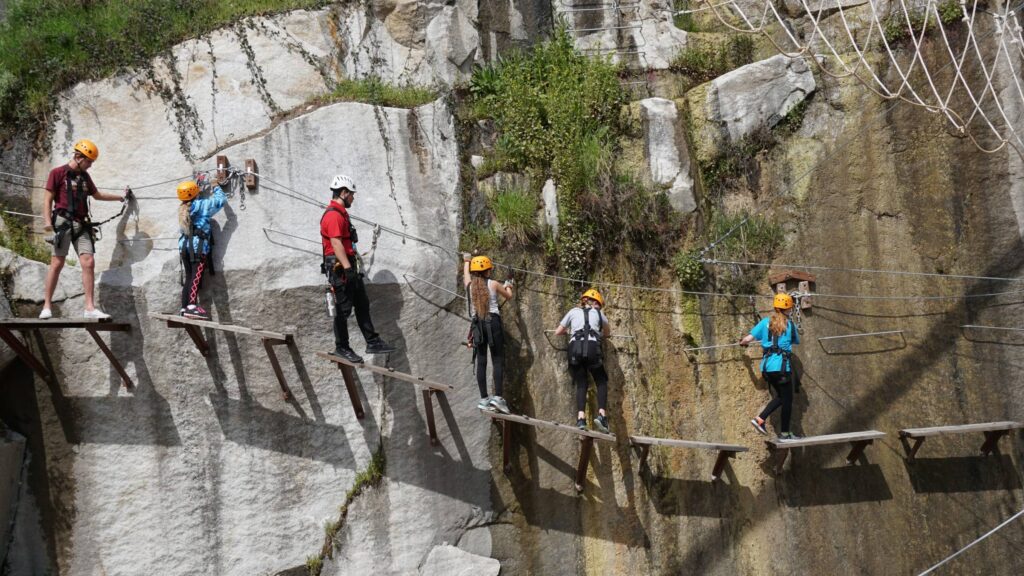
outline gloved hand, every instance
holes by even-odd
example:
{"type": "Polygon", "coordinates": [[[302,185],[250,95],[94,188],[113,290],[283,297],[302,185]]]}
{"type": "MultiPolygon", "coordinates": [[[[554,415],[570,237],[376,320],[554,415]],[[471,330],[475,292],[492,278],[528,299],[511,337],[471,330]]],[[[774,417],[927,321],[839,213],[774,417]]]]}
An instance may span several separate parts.
{"type": "Polygon", "coordinates": [[[464,262],[470,262],[472,255],[468,252],[464,252],[463,251],[462,256],[464,262]]]}
{"type": "Polygon", "coordinates": [[[350,267],[344,270],[344,275],[346,282],[355,282],[358,278],[358,274],[354,267],[350,267]]]}
{"type": "Polygon", "coordinates": [[[510,279],[505,280],[503,284],[505,288],[509,288],[513,286],[514,284],[514,280],[510,278],[510,279]]]}

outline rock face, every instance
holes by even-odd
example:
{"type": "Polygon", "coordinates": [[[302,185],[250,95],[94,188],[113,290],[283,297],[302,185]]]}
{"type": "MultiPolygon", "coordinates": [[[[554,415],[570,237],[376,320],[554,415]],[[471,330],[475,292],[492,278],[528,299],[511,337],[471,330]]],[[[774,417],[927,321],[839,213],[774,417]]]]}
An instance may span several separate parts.
{"type": "Polygon", "coordinates": [[[666,187],[669,200],[674,209],[684,212],[692,212],[696,207],[693,188],[693,179],[690,175],[689,155],[684,137],[676,131],[678,112],[674,101],[661,98],[649,98],[640,102],[645,124],[645,144],[651,180],[657,184],[666,187]]]}
{"type": "Polygon", "coordinates": [[[18,505],[22,478],[25,444],[25,438],[19,434],[4,430],[0,423],[0,566],[4,566],[9,552],[8,545],[11,539],[10,533],[15,521],[15,511],[18,505]]]}
{"type": "Polygon", "coordinates": [[[816,89],[815,78],[803,59],[792,59],[782,55],[776,56],[738,68],[696,88],[687,94],[695,131],[700,136],[701,148],[697,151],[701,159],[714,157],[724,143],[735,143],[759,129],[771,127],[816,89]]]}
{"type": "MultiPolygon", "coordinates": [[[[468,212],[487,209],[482,194],[524,176],[497,174],[473,195],[461,179],[456,117],[445,99],[406,111],[356,103],[310,104],[341,77],[377,74],[389,81],[444,82],[462,77],[484,51],[543,35],[529,23],[544,20],[540,2],[414,2],[394,0],[362,3],[260,19],[179,47],[148,71],[81,85],[64,94],[50,157],[34,159],[36,178],[66,159],[71,141],[89,135],[102,149],[92,173],[100,187],[135,186],[138,207],[107,226],[99,246],[99,305],[132,329],[104,337],[138,386],[128,391],[93,342],[74,330],[49,330],[34,348],[55,370],[56,382],[43,381],[12,361],[1,374],[0,417],[28,439],[27,497],[19,505],[13,546],[28,551],[14,574],[302,574],[306,559],[322,552],[325,524],[339,520],[339,506],[380,448],[387,459],[383,481],[352,501],[321,574],[758,574],[767,566],[780,573],[918,573],[1021,508],[1020,434],[1002,441],[1000,455],[979,459],[975,437],[932,439],[911,463],[892,434],[901,427],[1024,418],[1021,351],[1012,340],[972,337],[959,327],[969,323],[1011,327],[1024,323],[1014,282],[821,271],[814,309],[802,319],[804,388],[796,401],[795,431],[806,435],[874,428],[890,433],[853,466],[843,464],[844,450],[816,447],[794,454],[783,476],[770,475],[762,438],[746,424],[768,398],[753,358],[729,349],[698,357],[682,352],[695,338],[709,345],[734,342],[766,305],[759,299],[682,295],[668,272],[638,280],[655,292],[619,285],[603,289],[614,335],[604,346],[614,440],[595,443],[581,494],[573,484],[582,444],[564,430],[494,425],[475,408],[478,395],[464,347],[467,325],[457,280],[460,225],[468,212]],[[334,345],[324,308],[317,226],[331,176],[348,174],[359,186],[354,207],[375,327],[400,350],[374,363],[456,387],[448,394],[428,398],[410,384],[356,370],[365,417],[357,419],[337,368],[314,354],[334,345]],[[204,329],[212,353],[201,357],[185,334],[147,316],[179,306],[175,183],[212,166],[219,153],[239,168],[248,157],[258,161],[258,187],[248,191],[233,181],[228,207],[215,217],[215,270],[201,297],[219,321],[295,333],[295,349],[277,348],[292,399],[284,401],[260,340],[243,335],[204,329]],[[707,481],[715,453],[656,446],[641,467],[627,438],[635,434],[741,444],[752,448],[730,463],[721,482],[707,481]],[[904,329],[905,344],[872,339],[817,342],[819,336],[904,329]],[[425,402],[431,402],[439,436],[436,446],[427,439],[425,402]],[[898,295],[901,299],[860,300],[841,296],[898,295]]],[[[805,65],[776,57],[735,71],[692,91],[686,100],[692,125],[675,102],[652,97],[629,108],[639,128],[624,163],[675,194],[681,211],[694,201],[689,164],[771,123],[816,89],[801,126],[763,154],[735,196],[782,225],[788,237],[776,260],[838,267],[951,272],[1018,278],[1022,263],[1021,163],[1007,152],[985,155],[946,134],[940,117],[881,102],[850,80],[816,83],[805,65]]],[[[505,395],[515,412],[571,425],[576,411],[562,341],[548,334],[578,295],[576,285],[519,270],[515,298],[500,307],[507,337],[505,395]]],[[[0,250],[0,275],[15,314],[37,313],[45,267],[0,250]]],[[[1024,534],[1016,524],[958,560],[964,573],[1020,574],[1024,558],[1005,551],[1024,534]]],[[[59,315],[76,315],[83,305],[78,270],[67,269],[59,289],[59,315]]],[[[598,279],[632,277],[626,258],[604,263],[598,279]]],[[[117,205],[95,202],[97,220],[115,214],[117,205]]]]}
{"type": "Polygon", "coordinates": [[[661,70],[669,67],[673,59],[686,45],[688,33],[673,26],[672,5],[670,0],[640,0],[621,4],[609,2],[588,4],[565,2],[554,2],[556,15],[567,23],[568,30],[576,39],[576,47],[587,53],[610,56],[614,61],[639,70],[661,70]]]}

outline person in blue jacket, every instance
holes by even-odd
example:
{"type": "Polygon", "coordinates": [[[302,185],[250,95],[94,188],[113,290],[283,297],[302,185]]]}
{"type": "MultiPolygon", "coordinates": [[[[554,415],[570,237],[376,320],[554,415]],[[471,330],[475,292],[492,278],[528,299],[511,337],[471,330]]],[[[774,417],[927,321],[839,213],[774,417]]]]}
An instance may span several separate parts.
{"type": "Polygon", "coordinates": [[[205,198],[198,198],[200,188],[196,181],[181,182],[177,187],[177,195],[181,203],[178,217],[181,234],[178,245],[184,276],[184,282],[181,297],[181,316],[194,319],[209,320],[211,315],[199,304],[198,291],[202,284],[204,271],[210,269],[210,254],[213,241],[211,227],[211,219],[226,203],[227,198],[218,181],[214,183],[212,195],[205,198]]]}
{"type": "Polygon", "coordinates": [[[777,409],[782,407],[780,440],[789,440],[797,438],[790,429],[794,389],[796,385],[796,377],[791,361],[792,347],[800,342],[799,335],[790,317],[793,310],[794,300],[789,294],[779,293],[774,296],[773,304],[774,310],[771,316],[763,319],[745,336],[738,342],[742,346],[746,346],[755,340],[759,341],[764,351],[760,368],[763,376],[776,395],[762,411],[759,415],[752,418],[751,423],[758,432],[767,435],[765,420],[777,409]]]}

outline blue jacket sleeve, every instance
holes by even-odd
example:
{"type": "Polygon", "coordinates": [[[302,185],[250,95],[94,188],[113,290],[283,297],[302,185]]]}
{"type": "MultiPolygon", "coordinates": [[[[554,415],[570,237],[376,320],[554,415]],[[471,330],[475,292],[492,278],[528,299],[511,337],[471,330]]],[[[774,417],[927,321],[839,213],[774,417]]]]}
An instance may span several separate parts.
{"type": "Polygon", "coordinates": [[[215,185],[213,189],[213,193],[210,197],[196,200],[199,203],[198,210],[205,218],[210,218],[222,209],[227,200],[226,194],[219,185],[215,185]]]}

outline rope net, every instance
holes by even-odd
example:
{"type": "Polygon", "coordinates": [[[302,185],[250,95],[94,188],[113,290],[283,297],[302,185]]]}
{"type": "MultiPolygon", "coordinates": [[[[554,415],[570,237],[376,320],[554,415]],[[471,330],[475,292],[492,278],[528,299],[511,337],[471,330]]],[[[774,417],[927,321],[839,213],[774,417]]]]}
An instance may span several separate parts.
{"type": "Polygon", "coordinates": [[[711,13],[726,27],[734,31],[764,35],[782,55],[813,60],[823,73],[836,78],[852,77],[884,100],[901,100],[945,117],[957,135],[968,138],[983,152],[994,153],[1009,145],[1024,158],[1024,83],[1021,77],[1024,60],[1024,30],[1020,13],[1024,6],[1022,0],[783,0],[693,0],[688,8],[677,13],[711,13]]]}

